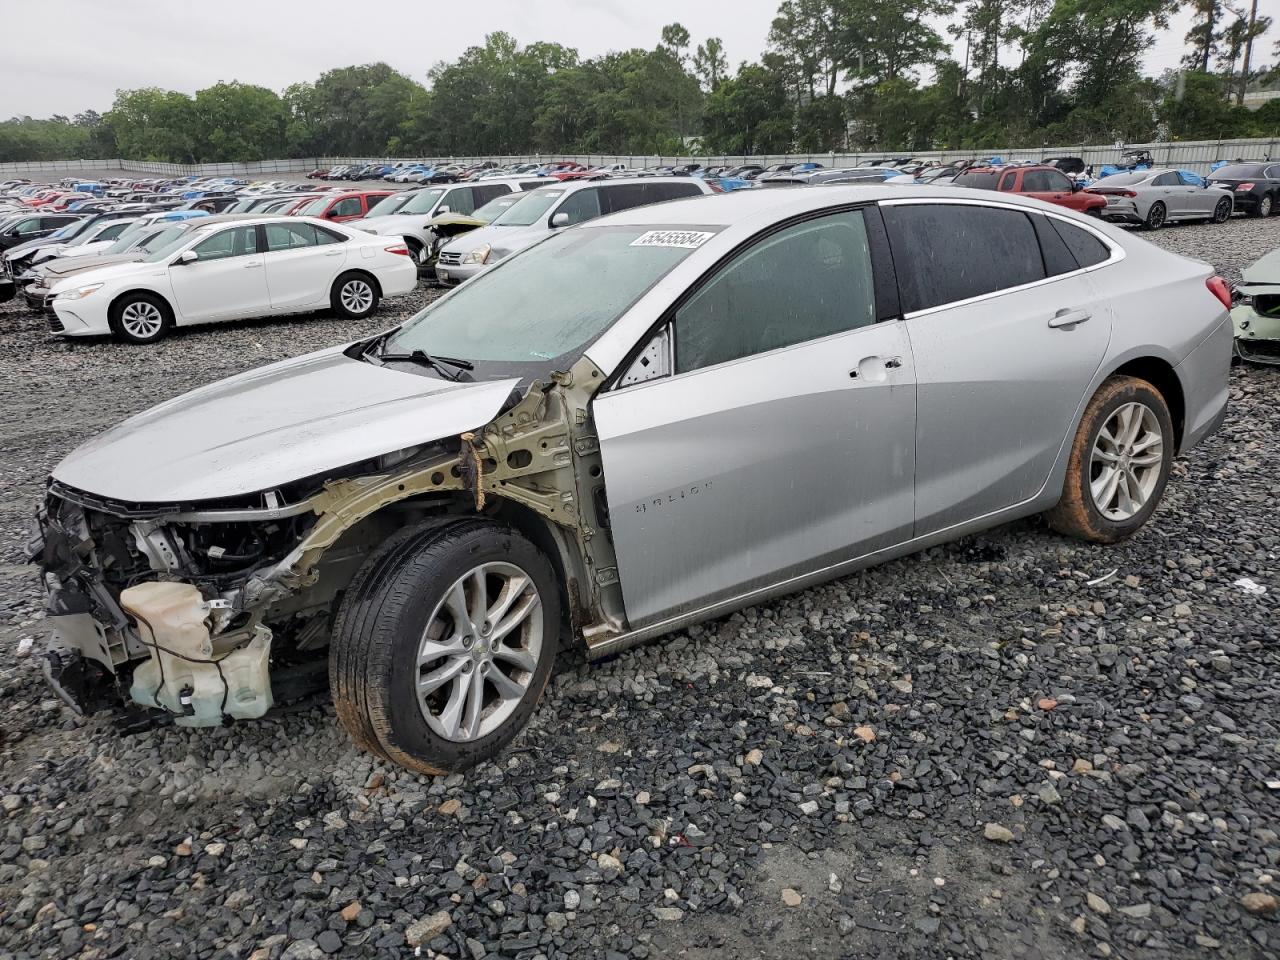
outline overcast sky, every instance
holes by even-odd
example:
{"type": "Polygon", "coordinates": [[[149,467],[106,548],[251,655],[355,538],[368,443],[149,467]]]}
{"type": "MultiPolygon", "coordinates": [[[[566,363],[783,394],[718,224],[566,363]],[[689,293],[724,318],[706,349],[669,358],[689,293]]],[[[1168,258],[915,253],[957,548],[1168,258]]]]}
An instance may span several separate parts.
{"type": "MultiPolygon", "coordinates": [[[[0,0],[5,45],[0,63],[0,116],[73,114],[88,108],[103,111],[110,107],[117,89],[156,86],[190,92],[222,80],[254,83],[280,91],[293,82],[313,80],[326,69],[380,60],[424,83],[428,68],[440,59],[451,60],[495,30],[505,30],[523,44],[537,40],[554,41],[577,49],[584,59],[612,50],[656,45],[663,25],[678,20],[689,30],[695,44],[711,35],[722,37],[731,66],[761,56],[778,0],[738,0],[728,13],[723,4],[679,0],[485,0],[477,5],[330,0],[220,0],[213,3],[167,0],[0,0]]],[[[1148,51],[1146,67],[1154,73],[1179,62],[1190,17],[1182,13],[1148,51]]],[[[1280,0],[1260,0],[1259,11],[1280,20],[1280,0]]],[[[1258,55],[1269,62],[1275,28],[1258,55]]]]}

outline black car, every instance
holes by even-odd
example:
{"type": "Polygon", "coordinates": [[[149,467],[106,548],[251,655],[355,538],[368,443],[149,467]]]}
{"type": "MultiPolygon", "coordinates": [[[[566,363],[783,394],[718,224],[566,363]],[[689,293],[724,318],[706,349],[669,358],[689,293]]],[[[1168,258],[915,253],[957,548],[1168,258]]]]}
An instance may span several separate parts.
{"type": "Polygon", "coordinates": [[[1080,157],[1066,156],[1044,158],[1041,164],[1053,166],[1069,175],[1080,174],[1084,173],[1086,168],[1084,160],[1080,157]]]}
{"type": "Polygon", "coordinates": [[[0,250],[6,250],[23,243],[43,238],[67,225],[83,219],[79,214],[49,214],[33,213],[28,216],[20,217],[11,222],[0,235],[0,250]]]}
{"type": "Polygon", "coordinates": [[[1280,206],[1280,161],[1274,162],[1248,162],[1224,166],[1211,173],[1208,179],[1208,184],[1226,188],[1233,192],[1235,209],[1249,215],[1262,217],[1272,215],[1280,206]]]}

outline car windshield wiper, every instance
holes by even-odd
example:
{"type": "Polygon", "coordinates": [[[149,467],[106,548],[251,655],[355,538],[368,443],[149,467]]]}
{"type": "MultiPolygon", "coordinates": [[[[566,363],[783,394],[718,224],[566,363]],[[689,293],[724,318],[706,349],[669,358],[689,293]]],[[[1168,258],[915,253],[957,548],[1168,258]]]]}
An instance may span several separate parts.
{"type": "Polygon", "coordinates": [[[408,353],[380,353],[375,355],[381,362],[396,361],[414,362],[429,366],[453,381],[459,381],[463,372],[473,370],[475,365],[471,361],[437,355],[429,355],[421,349],[416,349],[408,353]],[[452,372],[445,368],[453,368],[452,372]]]}

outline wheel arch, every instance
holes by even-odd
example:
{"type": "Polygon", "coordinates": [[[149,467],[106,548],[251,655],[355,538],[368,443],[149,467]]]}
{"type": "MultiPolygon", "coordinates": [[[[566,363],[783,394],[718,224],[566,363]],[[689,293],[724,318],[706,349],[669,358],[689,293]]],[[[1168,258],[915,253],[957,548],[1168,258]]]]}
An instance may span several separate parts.
{"type": "Polygon", "coordinates": [[[331,290],[335,290],[344,279],[351,275],[358,275],[366,279],[371,282],[379,299],[383,296],[381,285],[377,278],[371,271],[358,267],[352,267],[344,266],[333,282],[331,290]]]}
{"type": "Polygon", "coordinates": [[[1162,396],[1168,406],[1176,437],[1178,452],[1182,448],[1186,426],[1186,404],[1184,388],[1174,367],[1165,359],[1149,355],[1129,359],[1110,372],[1108,376],[1123,375],[1132,376],[1150,383],[1162,396]]]}
{"type": "Polygon", "coordinates": [[[120,292],[111,299],[108,308],[108,317],[112,318],[120,304],[125,298],[139,294],[143,294],[156,299],[160,301],[164,310],[168,311],[170,322],[177,323],[177,314],[169,297],[159,291],[145,287],[132,287],[120,292]]]}

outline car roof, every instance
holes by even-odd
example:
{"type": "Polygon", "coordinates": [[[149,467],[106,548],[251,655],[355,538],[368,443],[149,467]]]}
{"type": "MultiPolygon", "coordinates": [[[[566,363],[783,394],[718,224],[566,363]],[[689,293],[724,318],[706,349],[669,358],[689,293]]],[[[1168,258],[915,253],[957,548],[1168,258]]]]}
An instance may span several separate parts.
{"type": "Polygon", "coordinates": [[[739,190],[726,193],[672,200],[633,208],[587,221],[574,229],[614,225],[659,225],[671,227],[709,225],[723,226],[734,225],[757,219],[782,219],[845,204],[895,200],[960,200],[1019,205],[1043,212],[1049,209],[1061,214],[1062,209],[1014,194],[993,195],[991,191],[950,186],[932,187],[925,185],[899,186],[873,181],[863,184],[832,184],[777,190],[739,190]]]}

